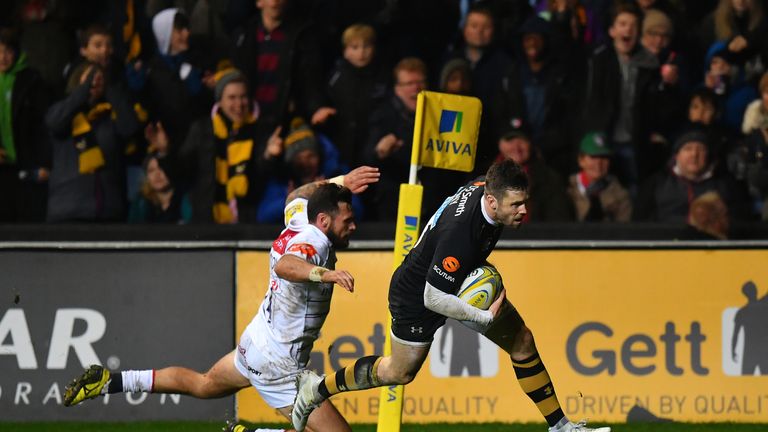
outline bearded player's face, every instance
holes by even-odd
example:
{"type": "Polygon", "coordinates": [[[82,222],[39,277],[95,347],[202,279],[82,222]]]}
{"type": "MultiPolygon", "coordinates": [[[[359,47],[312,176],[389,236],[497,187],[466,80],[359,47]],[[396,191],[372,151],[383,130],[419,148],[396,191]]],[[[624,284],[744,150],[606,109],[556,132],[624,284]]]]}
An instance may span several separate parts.
{"type": "Polygon", "coordinates": [[[345,249],[348,245],[351,234],[356,230],[356,225],[354,221],[354,214],[351,205],[347,203],[342,202],[338,204],[339,209],[335,216],[332,217],[331,224],[327,234],[328,237],[336,249],[345,249]]]}

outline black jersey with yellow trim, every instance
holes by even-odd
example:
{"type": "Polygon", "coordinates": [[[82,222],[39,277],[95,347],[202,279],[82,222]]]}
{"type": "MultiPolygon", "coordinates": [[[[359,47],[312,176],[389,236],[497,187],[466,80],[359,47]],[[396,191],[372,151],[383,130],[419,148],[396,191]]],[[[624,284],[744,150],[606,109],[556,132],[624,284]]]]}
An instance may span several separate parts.
{"type": "Polygon", "coordinates": [[[422,300],[426,281],[446,293],[455,295],[469,272],[484,264],[497,243],[504,225],[489,223],[481,209],[486,184],[481,179],[459,188],[455,194],[447,198],[426,224],[417,242],[396,272],[391,283],[389,296],[390,310],[398,315],[422,314],[427,311],[422,300]]]}

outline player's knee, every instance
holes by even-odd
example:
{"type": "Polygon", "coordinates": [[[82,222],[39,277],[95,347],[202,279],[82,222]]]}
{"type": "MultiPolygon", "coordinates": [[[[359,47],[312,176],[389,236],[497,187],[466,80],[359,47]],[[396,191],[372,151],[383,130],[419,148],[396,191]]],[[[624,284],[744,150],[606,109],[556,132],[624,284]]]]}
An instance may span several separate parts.
{"type": "Polygon", "coordinates": [[[215,381],[210,378],[206,373],[200,377],[198,386],[196,386],[193,396],[202,399],[208,399],[220,397],[219,387],[215,381]]]}
{"type": "Polygon", "coordinates": [[[403,385],[407,384],[411,382],[415,379],[416,372],[407,370],[399,370],[394,376],[394,384],[403,385]]]}

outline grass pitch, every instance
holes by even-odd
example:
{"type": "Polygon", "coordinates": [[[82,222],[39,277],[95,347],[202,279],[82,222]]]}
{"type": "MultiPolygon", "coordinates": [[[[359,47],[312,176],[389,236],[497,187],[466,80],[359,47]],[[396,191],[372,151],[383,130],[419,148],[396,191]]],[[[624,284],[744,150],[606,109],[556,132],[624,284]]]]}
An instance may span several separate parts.
{"type": "MultiPolygon", "coordinates": [[[[0,423],[0,431],[7,432],[130,432],[136,431],[147,432],[220,432],[224,423],[186,422],[138,422],[136,423],[0,423]]],[[[768,430],[768,425],[764,424],[706,423],[689,424],[683,423],[632,423],[611,425],[614,432],[763,432],[768,430]]],[[[541,432],[547,432],[546,424],[504,424],[500,423],[482,424],[471,423],[459,424],[436,424],[404,424],[401,432],[541,432]]],[[[375,432],[377,426],[370,424],[356,424],[351,426],[354,432],[375,432]]],[[[257,425],[264,428],[285,428],[285,424],[257,425]]],[[[594,426],[603,426],[604,424],[595,423],[594,426]]]]}

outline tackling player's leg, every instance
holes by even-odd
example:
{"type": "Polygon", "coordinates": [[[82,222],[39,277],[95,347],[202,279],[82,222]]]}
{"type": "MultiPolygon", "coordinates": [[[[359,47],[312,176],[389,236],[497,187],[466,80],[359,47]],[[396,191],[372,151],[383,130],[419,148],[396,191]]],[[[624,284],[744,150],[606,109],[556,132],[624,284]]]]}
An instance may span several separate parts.
{"type": "Polygon", "coordinates": [[[572,423],[565,415],[558,400],[553,383],[536,348],[532,332],[526,327],[522,318],[518,312],[509,302],[505,301],[501,314],[483,334],[510,355],[515,373],[521,388],[535,404],[548,423],[550,432],[610,432],[610,428],[600,428],[594,429],[586,427],[585,423],[572,423]]]}
{"type": "Polygon", "coordinates": [[[205,373],[201,373],[182,367],[171,367],[158,370],[129,370],[112,373],[102,366],[94,365],[88,368],[83,375],[71,382],[65,389],[64,406],[73,406],[85,400],[109,393],[129,393],[142,392],[184,394],[204,399],[221,397],[236,393],[240,389],[250,386],[250,382],[234,367],[234,351],[224,356],[205,373]]]}
{"type": "MultiPolygon", "coordinates": [[[[313,432],[352,432],[349,425],[341,414],[329,400],[321,402],[309,417],[305,430],[313,432]]],[[[232,423],[227,425],[225,432],[279,432],[284,431],[281,429],[277,430],[273,429],[250,429],[242,425],[236,423],[232,423]]],[[[280,408],[277,410],[287,418],[291,420],[292,406],[280,408]]]]}

